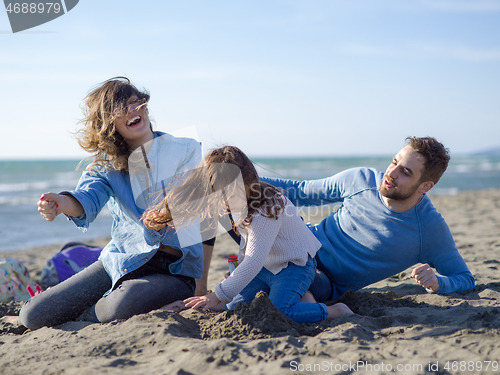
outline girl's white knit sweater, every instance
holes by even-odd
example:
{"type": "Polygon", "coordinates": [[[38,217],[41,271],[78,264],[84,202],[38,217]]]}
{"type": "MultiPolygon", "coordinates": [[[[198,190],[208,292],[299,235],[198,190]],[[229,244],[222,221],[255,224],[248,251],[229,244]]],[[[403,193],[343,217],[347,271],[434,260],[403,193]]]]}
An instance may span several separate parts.
{"type": "Polygon", "coordinates": [[[276,275],[291,262],[299,266],[305,266],[309,256],[314,257],[321,244],[306,225],[300,216],[296,207],[287,199],[284,210],[277,219],[268,218],[257,212],[253,215],[251,224],[245,229],[238,229],[242,235],[238,259],[239,265],[226,280],[216,286],[215,293],[221,302],[228,303],[250,283],[264,267],[271,272],[276,275]]]}

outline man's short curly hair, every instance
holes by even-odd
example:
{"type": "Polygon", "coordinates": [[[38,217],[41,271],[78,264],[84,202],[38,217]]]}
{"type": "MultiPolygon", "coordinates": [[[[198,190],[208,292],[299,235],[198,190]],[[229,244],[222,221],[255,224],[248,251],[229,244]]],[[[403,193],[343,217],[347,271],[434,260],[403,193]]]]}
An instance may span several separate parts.
{"type": "Polygon", "coordinates": [[[424,169],[420,180],[421,182],[430,181],[437,183],[447,168],[450,160],[449,150],[441,143],[432,137],[406,137],[405,144],[410,146],[415,151],[422,155],[425,158],[424,169]]]}

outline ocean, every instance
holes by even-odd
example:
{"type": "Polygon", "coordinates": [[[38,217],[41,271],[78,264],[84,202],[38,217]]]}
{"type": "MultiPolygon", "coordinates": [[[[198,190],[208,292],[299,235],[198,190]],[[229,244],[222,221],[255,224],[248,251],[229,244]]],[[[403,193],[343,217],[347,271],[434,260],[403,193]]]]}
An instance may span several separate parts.
{"type": "MultiPolygon", "coordinates": [[[[0,161],[0,252],[23,249],[36,246],[64,243],[70,241],[86,241],[109,236],[112,222],[109,213],[105,208],[91,226],[87,233],[82,233],[62,214],[52,222],[44,221],[37,210],[37,201],[42,194],[48,192],[57,192],[74,189],[82,172],[76,169],[80,160],[58,160],[40,161],[0,161]]],[[[269,176],[301,180],[327,177],[346,169],[361,166],[373,167],[383,172],[392,160],[392,156],[357,157],[254,158],[259,174],[269,176]]],[[[437,185],[432,189],[429,195],[453,195],[465,190],[472,190],[492,188],[500,188],[500,155],[453,155],[448,169],[437,185]]]]}

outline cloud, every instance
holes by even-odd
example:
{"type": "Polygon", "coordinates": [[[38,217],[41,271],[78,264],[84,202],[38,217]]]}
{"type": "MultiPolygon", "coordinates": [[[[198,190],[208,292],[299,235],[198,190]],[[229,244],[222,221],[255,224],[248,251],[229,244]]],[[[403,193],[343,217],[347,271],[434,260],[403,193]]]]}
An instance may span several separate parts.
{"type": "Polygon", "coordinates": [[[448,58],[466,61],[488,62],[491,61],[500,61],[500,49],[479,49],[466,46],[451,46],[431,44],[422,44],[416,46],[420,51],[427,55],[439,58],[448,58]]]}
{"type": "Polygon", "coordinates": [[[431,59],[451,59],[465,61],[485,62],[496,61],[500,61],[500,49],[482,49],[461,45],[452,46],[443,44],[413,43],[399,48],[378,46],[362,44],[346,44],[342,49],[350,54],[363,56],[389,58],[412,59],[418,58],[431,59]]]}
{"type": "Polygon", "coordinates": [[[343,48],[347,53],[355,55],[377,57],[405,58],[408,57],[408,50],[387,47],[376,46],[363,44],[354,43],[346,44],[343,48]]]}
{"type": "Polygon", "coordinates": [[[500,12],[500,1],[494,0],[473,0],[475,1],[467,0],[424,0],[423,4],[429,8],[437,10],[449,11],[458,12],[500,12]]]}
{"type": "Polygon", "coordinates": [[[239,64],[212,65],[206,62],[189,67],[170,67],[166,69],[161,66],[154,66],[146,73],[141,74],[142,79],[145,80],[168,82],[181,81],[211,81],[215,82],[243,80],[248,81],[285,82],[308,82],[311,78],[301,74],[292,68],[278,64],[271,66],[239,64]]]}
{"type": "MultiPolygon", "coordinates": [[[[45,51],[37,50],[28,50],[23,50],[11,51],[8,53],[4,52],[0,53],[0,63],[15,65],[16,67],[23,66],[31,67],[36,66],[52,67],[56,65],[85,64],[85,66],[94,63],[98,63],[102,58],[99,53],[89,54],[79,50],[74,49],[60,50],[55,50],[53,49],[45,51]]],[[[104,56],[105,51],[101,52],[104,56]]]]}

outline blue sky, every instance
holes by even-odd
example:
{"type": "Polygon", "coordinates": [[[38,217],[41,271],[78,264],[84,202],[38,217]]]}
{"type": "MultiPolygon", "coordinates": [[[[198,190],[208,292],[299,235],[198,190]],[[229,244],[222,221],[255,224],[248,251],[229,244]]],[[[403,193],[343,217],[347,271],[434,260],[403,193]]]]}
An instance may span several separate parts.
{"type": "Polygon", "coordinates": [[[435,136],[455,153],[465,153],[500,146],[500,1],[424,0],[401,1],[363,0],[164,0],[160,1],[98,0],[81,0],[75,8],[60,18],[24,32],[12,34],[6,12],[0,10],[0,100],[2,113],[0,159],[85,157],[71,134],[81,116],[80,102],[92,87],[113,76],[126,75],[140,88],[145,88],[151,92],[150,110],[156,129],[168,132],[186,128],[195,129],[206,149],[227,143],[238,146],[251,156],[299,155],[376,155],[397,153],[407,135],[435,136]]]}

